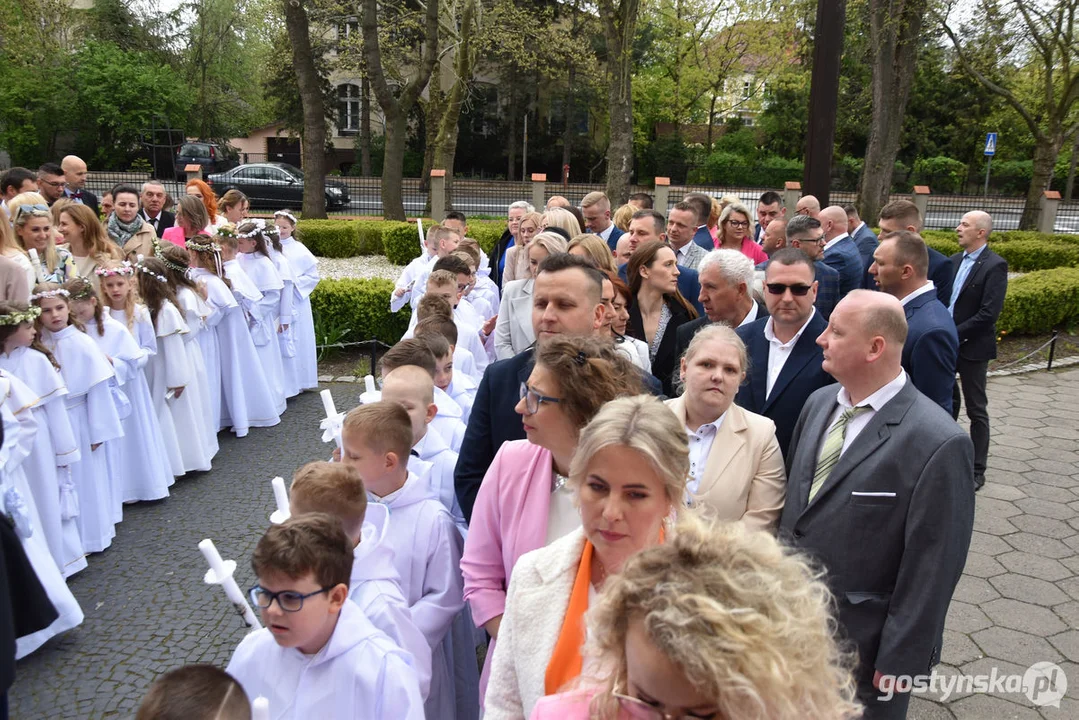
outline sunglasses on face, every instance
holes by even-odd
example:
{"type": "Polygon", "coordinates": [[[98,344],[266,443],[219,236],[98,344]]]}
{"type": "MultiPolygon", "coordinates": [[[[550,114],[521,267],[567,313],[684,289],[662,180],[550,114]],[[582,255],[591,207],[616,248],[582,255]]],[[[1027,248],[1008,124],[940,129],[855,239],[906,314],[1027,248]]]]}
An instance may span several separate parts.
{"type": "Polygon", "coordinates": [[[777,295],[783,295],[789,289],[792,294],[797,297],[803,297],[809,292],[811,286],[802,284],[788,285],[781,283],[767,283],[765,286],[770,294],[777,295]]]}

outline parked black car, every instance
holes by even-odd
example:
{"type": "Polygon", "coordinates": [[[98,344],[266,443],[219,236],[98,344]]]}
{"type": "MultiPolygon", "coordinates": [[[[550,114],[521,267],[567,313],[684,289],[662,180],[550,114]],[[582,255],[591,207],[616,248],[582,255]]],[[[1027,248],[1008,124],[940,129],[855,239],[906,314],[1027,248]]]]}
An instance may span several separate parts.
{"type": "MultiPolygon", "coordinates": [[[[242,165],[226,172],[208,176],[207,181],[219,197],[233,187],[244,193],[250,201],[252,207],[275,209],[285,207],[302,208],[304,185],[304,173],[299,169],[286,163],[256,163],[242,165]]],[[[325,189],[327,209],[333,209],[349,205],[350,199],[347,186],[337,181],[327,180],[325,189]]]]}
{"type": "Polygon", "coordinates": [[[178,148],[175,159],[175,169],[177,181],[186,182],[185,167],[190,164],[201,164],[204,177],[210,173],[220,173],[236,167],[239,163],[237,155],[234,150],[216,143],[206,142],[190,142],[182,145],[178,148]]]}

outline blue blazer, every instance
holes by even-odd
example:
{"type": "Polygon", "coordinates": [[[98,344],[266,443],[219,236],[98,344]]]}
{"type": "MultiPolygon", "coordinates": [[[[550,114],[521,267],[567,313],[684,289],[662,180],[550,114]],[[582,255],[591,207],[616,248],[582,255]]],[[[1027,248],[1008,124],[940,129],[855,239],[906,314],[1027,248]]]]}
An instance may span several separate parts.
{"type": "Polygon", "coordinates": [[[857,246],[862,259],[864,272],[862,288],[877,290],[874,278],[869,273],[869,268],[873,262],[873,254],[878,245],[878,238],[869,227],[867,224],[864,224],[851,236],[857,246]]]}
{"type": "Polygon", "coordinates": [[[947,308],[951,300],[954,278],[956,271],[951,259],[933,248],[927,246],[929,257],[928,279],[935,283],[937,299],[947,308]]]}
{"type": "Polygon", "coordinates": [[[716,248],[710,232],[706,226],[700,226],[697,230],[693,238],[693,242],[707,251],[712,251],[716,248]]]}
{"type": "Polygon", "coordinates": [[[826,321],[830,318],[830,314],[839,301],[840,297],[840,276],[838,272],[822,260],[815,260],[815,278],[818,283],[817,298],[814,305],[826,321]]]}
{"type": "Polygon", "coordinates": [[[864,270],[860,253],[857,246],[851,238],[848,236],[843,238],[832,247],[824,251],[823,261],[837,271],[840,276],[840,299],[854,289],[861,288],[863,284],[864,270]]]}
{"type": "Polygon", "coordinates": [[[615,253],[618,239],[624,234],[622,230],[612,224],[612,230],[607,240],[607,243],[613,255],[615,253]]]}
{"type": "Polygon", "coordinates": [[[810,320],[783,367],[773,387],[772,393],[766,398],[769,343],[764,334],[767,316],[735,330],[746,345],[750,368],[746,378],[736,397],[735,403],[744,409],[766,416],[775,422],[777,440],[786,458],[796,423],[806,401],[817,389],[834,383],[834,379],[822,369],[823,353],[815,341],[828,324],[818,311],[810,320]]]}
{"type": "MultiPolygon", "coordinates": [[[[679,292],[692,304],[697,311],[699,317],[705,315],[703,307],[699,300],[700,290],[699,274],[697,270],[678,265],[680,273],[677,283],[679,292]]],[[[621,280],[628,284],[627,271],[627,265],[623,265],[618,268],[618,274],[621,280]]]]}
{"type": "Polygon", "coordinates": [[[908,333],[902,354],[902,365],[918,390],[951,414],[959,343],[955,325],[945,306],[938,301],[934,293],[925,293],[906,303],[905,310],[908,326],[908,333]]]}

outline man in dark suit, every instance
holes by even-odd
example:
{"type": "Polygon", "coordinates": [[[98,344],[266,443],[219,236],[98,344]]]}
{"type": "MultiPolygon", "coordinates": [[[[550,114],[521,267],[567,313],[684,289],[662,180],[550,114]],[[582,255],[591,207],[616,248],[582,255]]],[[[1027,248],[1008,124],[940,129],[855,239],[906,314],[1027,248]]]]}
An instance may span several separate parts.
{"type": "Polygon", "coordinates": [[[839,272],[824,262],[821,258],[825,241],[819,220],[807,215],[796,215],[787,223],[786,232],[787,243],[790,247],[801,250],[814,261],[817,286],[815,306],[826,322],[840,298],[840,279],[839,272]]]}
{"type": "Polygon", "coordinates": [[[140,213],[144,220],[153,228],[160,239],[165,230],[173,226],[175,221],[173,213],[164,210],[167,199],[167,194],[164,186],[160,181],[152,179],[142,185],[140,199],[142,207],[140,213]]]}
{"type": "Polygon", "coordinates": [[[768,262],[765,272],[765,299],[769,316],[739,327],[735,330],[745,343],[749,359],[749,368],[746,379],[735,398],[741,408],[767,416],[775,422],[777,439],[781,449],[786,456],[796,421],[807,398],[817,389],[835,382],[822,368],[822,351],[815,341],[828,324],[814,305],[818,285],[815,279],[816,266],[807,254],[795,248],[785,248],[775,252],[768,262]]]}
{"type": "Polygon", "coordinates": [[[37,175],[38,191],[50,207],[58,200],[64,196],[66,182],[63,170],[59,164],[51,162],[42,165],[38,168],[37,175]]]}
{"type": "Polygon", "coordinates": [[[760,196],[757,206],[757,222],[754,229],[753,240],[758,244],[763,246],[765,231],[771,222],[779,220],[786,221],[786,209],[783,204],[781,196],[777,192],[769,190],[760,196]]]}
{"type": "Polygon", "coordinates": [[[779,529],[780,538],[819,561],[836,599],[839,631],[856,645],[859,663],[855,671],[859,700],[867,706],[863,717],[873,720],[906,718],[908,693],[881,694],[883,676],[926,675],[939,659],[946,613],[965,562],[972,532],[974,512],[973,448],[969,438],[941,408],[917,390],[901,368],[901,356],[907,328],[901,304],[890,295],[858,288],[840,302],[819,341],[823,351],[823,368],[840,383],[819,389],[808,399],[795,428],[787,457],[788,489],[779,529]]]}
{"type": "Polygon", "coordinates": [[[691,204],[696,212],[697,223],[693,237],[693,242],[708,252],[716,248],[707,224],[712,208],[712,197],[702,193],[689,193],[684,196],[683,202],[691,204]]]}
{"type": "Polygon", "coordinates": [[[623,231],[616,227],[611,220],[611,207],[609,199],[603,192],[596,191],[589,193],[582,199],[581,210],[585,223],[584,232],[596,234],[607,243],[613,254],[616,250],[617,242],[623,231]]]}
{"type": "Polygon", "coordinates": [[[1008,282],[1008,263],[986,245],[992,229],[992,219],[986,212],[974,211],[965,214],[957,228],[958,240],[962,250],[951,257],[954,281],[948,308],[955,322],[959,344],[958,372],[960,381],[953,388],[953,417],[957,418],[960,405],[960,384],[970,424],[970,432],[975,450],[974,468],[976,488],[983,486],[990,438],[990,431],[986,387],[988,361],[997,357],[996,321],[1002,310],[1008,282]]]}
{"type": "Polygon", "coordinates": [[[846,225],[846,214],[841,206],[829,206],[821,210],[819,218],[825,239],[822,257],[823,261],[837,271],[840,277],[840,299],[852,290],[862,287],[864,270],[858,248],[847,232],[846,225]]]}
{"type": "MultiPolygon", "coordinates": [[[[908,200],[895,200],[887,204],[881,209],[878,223],[881,233],[903,230],[920,233],[922,229],[922,219],[916,205],[908,200]]],[[[927,248],[929,257],[928,279],[934,282],[938,300],[947,307],[951,299],[954,270],[948,258],[932,248],[927,248]]]]}
{"type": "MultiPolygon", "coordinates": [[[[493,363],[487,367],[477,390],[455,472],[456,493],[466,520],[470,520],[472,510],[481,482],[496,453],[504,442],[525,437],[521,419],[514,409],[519,400],[521,383],[526,381],[533,367],[534,347],[511,358],[493,363]]],[[[563,253],[549,256],[540,266],[534,285],[532,321],[537,344],[559,335],[589,335],[602,326],[606,313],[602,295],[603,275],[582,258],[563,253]]]]}
{"type": "Polygon", "coordinates": [[[958,353],[958,337],[946,307],[937,300],[934,284],[927,279],[928,255],[924,240],[917,234],[906,231],[895,233],[882,233],[870,270],[879,289],[897,298],[904,307],[908,331],[902,354],[902,365],[917,388],[951,415],[958,353]]]}
{"type": "Polygon", "coordinates": [[[677,328],[675,351],[677,357],[681,358],[693,337],[699,329],[711,323],[722,322],[734,328],[751,323],[757,319],[768,315],[768,311],[764,304],[755,301],[752,294],[754,267],[750,259],[737,250],[724,249],[711,251],[701,262],[699,269],[700,292],[698,298],[705,313],[700,317],[677,328]]]}
{"type": "Polygon", "coordinates": [[[77,203],[85,205],[93,211],[96,216],[100,214],[99,204],[96,195],[85,188],[88,170],[86,163],[80,158],[71,154],[62,159],[61,166],[65,180],[64,195],[77,203]]]}
{"type": "Polygon", "coordinates": [[[864,269],[863,287],[867,289],[876,289],[875,281],[869,273],[869,267],[873,262],[873,255],[878,243],[877,237],[864,221],[862,221],[855,206],[851,204],[843,205],[847,218],[847,224],[848,232],[856,245],[862,258],[864,269]]]}

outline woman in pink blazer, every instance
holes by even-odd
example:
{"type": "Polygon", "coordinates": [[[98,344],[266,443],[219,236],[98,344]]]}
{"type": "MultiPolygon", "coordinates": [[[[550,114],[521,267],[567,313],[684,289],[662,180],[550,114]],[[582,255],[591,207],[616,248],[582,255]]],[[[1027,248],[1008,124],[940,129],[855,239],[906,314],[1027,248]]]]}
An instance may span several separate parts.
{"type": "Polygon", "coordinates": [[[581,522],[566,480],[580,431],[604,403],[617,397],[643,392],[639,371],[608,342],[593,338],[560,336],[545,341],[535,350],[535,366],[521,392],[521,399],[515,410],[522,415],[527,439],[507,442],[500,448],[484,478],[476,500],[461,563],[464,580],[464,599],[469,603],[476,626],[485,628],[492,638],[481,679],[480,698],[484,695],[513,566],[523,554],[545,546],[578,528],[581,522]]]}

